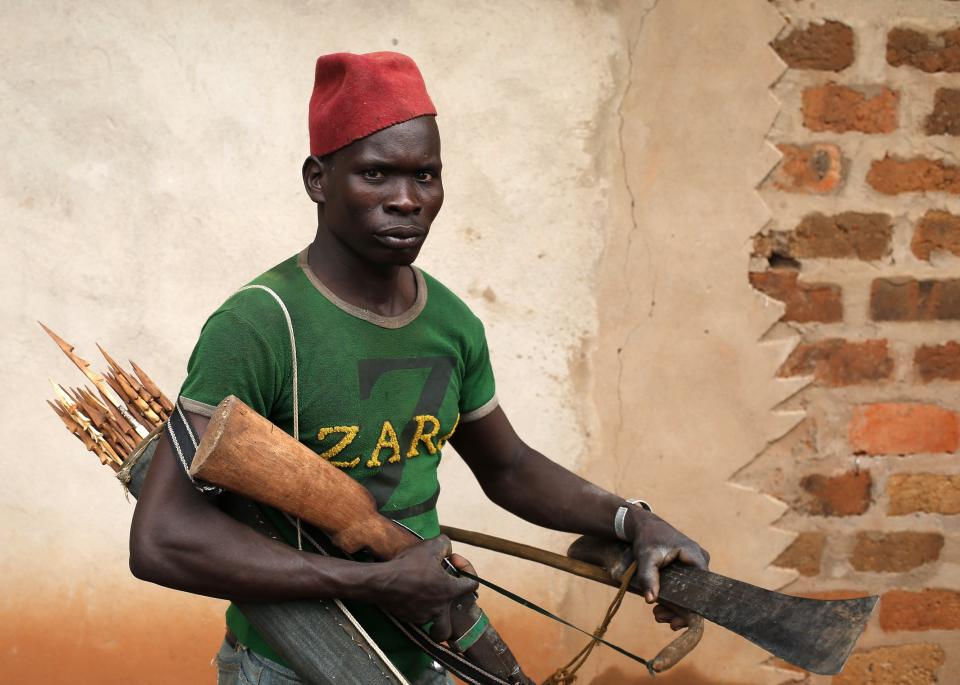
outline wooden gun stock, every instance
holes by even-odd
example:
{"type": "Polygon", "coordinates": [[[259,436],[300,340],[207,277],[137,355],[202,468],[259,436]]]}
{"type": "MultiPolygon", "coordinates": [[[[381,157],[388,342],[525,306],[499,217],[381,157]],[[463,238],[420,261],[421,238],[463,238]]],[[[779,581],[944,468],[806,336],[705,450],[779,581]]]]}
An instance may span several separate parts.
{"type": "MultiPolygon", "coordinates": [[[[233,492],[284,511],[322,530],[342,551],[353,554],[366,548],[379,560],[389,560],[421,541],[414,534],[380,514],[370,493],[357,482],[319,457],[311,450],[258,414],[234,396],[229,396],[217,406],[196,453],[190,471],[194,477],[225,488],[233,492]]],[[[471,662],[509,682],[524,685],[531,683],[492,625],[488,625],[479,640],[463,653],[471,662]]],[[[467,633],[480,620],[480,610],[471,597],[455,600],[451,608],[451,618],[454,634],[458,637],[467,633]]]]}

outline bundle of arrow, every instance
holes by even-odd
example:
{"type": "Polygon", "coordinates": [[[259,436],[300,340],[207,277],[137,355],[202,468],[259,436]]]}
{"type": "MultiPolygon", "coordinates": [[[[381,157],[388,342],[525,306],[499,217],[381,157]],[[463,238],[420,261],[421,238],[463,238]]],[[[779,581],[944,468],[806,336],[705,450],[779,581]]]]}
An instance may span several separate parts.
{"type": "Polygon", "coordinates": [[[97,346],[110,368],[103,375],[92,370],[88,362],[74,353],[74,346],[68,343],[40,322],[43,328],[94,386],[95,391],[88,387],[66,388],[51,381],[56,396],[54,402],[48,402],[70,432],[83,442],[85,447],[116,472],[121,469],[127,457],[133,453],[142,439],[165,422],[174,406],[144,371],[131,360],[132,373],[125,370],[101,347],[97,346]]]}

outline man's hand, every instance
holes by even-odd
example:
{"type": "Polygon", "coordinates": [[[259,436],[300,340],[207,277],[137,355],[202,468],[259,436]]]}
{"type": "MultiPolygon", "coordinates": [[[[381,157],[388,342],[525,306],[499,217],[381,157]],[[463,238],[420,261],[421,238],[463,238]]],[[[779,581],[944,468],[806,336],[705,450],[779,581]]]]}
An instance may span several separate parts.
{"type": "Polygon", "coordinates": [[[435,640],[442,641],[448,639],[452,633],[450,613],[451,603],[457,598],[475,592],[478,586],[476,582],[465,577],[457,577],[444,569],[442,562],[446,557],[457,568],[474,573],[473,568],[467,560],[459,555],[452,554],[450,539],[442,535],[436,538],[424,541],[406,550],[390,561],[379,563],[375,582],[370,586],[374,594],[366,600],[378,605],[398,618],[422,625],[432,620],[431,635],[435,640]]]}
{"type": "MultiPolygon", "coordinates": [[[[659,594],[659,570],[675,561],[706,570],[709,564],[709,553],[699,545],[653,513],[637,507],[631,507],[626,528],[628,534],[632,533],[634,555],[638,563],[636,574],[647,603],[655,603],[659,594]]],[[[653,609],[656,622],[669,623],[673,630],[678,630],[688,625],[687,613],[666,603],[661,603],[653,609]]]]}

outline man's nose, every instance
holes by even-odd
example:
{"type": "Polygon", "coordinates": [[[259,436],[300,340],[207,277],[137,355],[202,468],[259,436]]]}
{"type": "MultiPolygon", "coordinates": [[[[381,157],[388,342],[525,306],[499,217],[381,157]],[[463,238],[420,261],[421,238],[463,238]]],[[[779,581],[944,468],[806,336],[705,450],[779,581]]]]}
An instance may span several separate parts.
{"type": "Polygon", "coordinates": [[[405,180],[398,180],[394,185],[391,193],[388,197],[385,206],[388,213],[393,213],[403,215],[415,215],[420,213],[422,206],[418,191],[413,180],[405,180]]]}

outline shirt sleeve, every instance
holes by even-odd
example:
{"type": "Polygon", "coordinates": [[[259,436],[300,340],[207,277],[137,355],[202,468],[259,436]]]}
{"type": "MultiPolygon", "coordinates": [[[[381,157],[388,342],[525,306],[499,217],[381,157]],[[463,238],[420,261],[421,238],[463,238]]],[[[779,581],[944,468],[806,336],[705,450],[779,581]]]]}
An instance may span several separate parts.
{"type": "Polygon", "coordinates": [[[489,354],[487,341],[482,323],[477,320],[477,333],[470,338],[465,359],[465,369],[460,398],[460,422],[469,422],[483,418],[498,406],[498,399],[496,395],[495,380],[489,354]]]}
{"type": "Polygon", "coordinates": [[[266,341],[253,325],[231,310],[217,311],[205,324],[188,363],[187,377],[180,391],[180,398],[186,410],[209,417],[218,403],[229,395],[234,395],[262,416],[271,416],[282,382],[281,372],[274,353],[266,341]]]}

